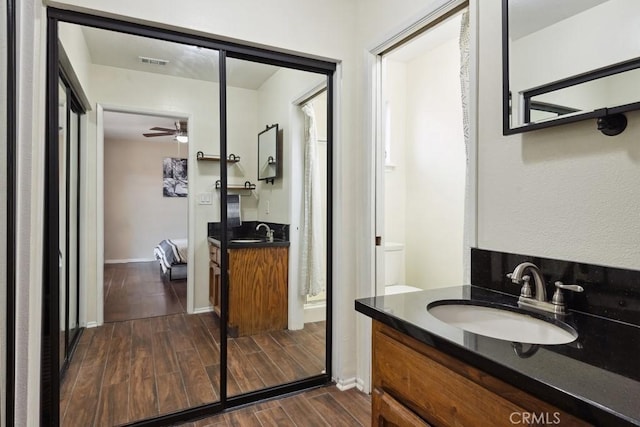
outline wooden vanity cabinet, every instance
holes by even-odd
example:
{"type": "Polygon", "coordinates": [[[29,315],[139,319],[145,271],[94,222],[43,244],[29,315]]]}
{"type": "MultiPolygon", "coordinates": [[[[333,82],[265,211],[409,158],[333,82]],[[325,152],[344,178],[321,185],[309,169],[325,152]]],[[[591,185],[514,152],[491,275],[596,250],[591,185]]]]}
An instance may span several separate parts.
{"type": "Polygon", "coordinates": [[[529,394],[414,339],[374,320],[373,325],[373,357],[372,426],[499,426],[557,424],[564,426],[587,426],[588,424],[529,394]]]}
{"type": "MultiPolygon", "coordinates": [[[[229,297],[228,320],[229,335],[233,337],[252,335],[270,331],[286,329],[288,325],[288,247],[245,247],[228,249],[229,297]]],[[[216,314],[220,316],[221,286],[220,264],[221,250],[215,245],[209,242],[210,255],[209,299],[216,314]]]]}

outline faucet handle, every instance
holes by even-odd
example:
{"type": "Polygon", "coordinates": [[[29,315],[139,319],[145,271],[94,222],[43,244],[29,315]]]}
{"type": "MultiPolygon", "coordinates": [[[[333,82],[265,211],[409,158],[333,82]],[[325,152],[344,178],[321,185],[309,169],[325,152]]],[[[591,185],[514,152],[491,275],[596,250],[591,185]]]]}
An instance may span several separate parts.
{"type": "Polygon", "coordinates": [[[526,275],[522,277],[523,283],[521,290],[520,296],[526,298],[531,298],[533,297],[531,287],[530,288],[530,283],[531,277],[528,275],[526,275]]]}
{"type": "Polygon", "coordinates": [[[553,284],[559,289],[569,290],[575,292],[583,292],[584,288],[578,285],[566,285],[562,282],[561,281],[557,281],[553,284]]]}
{"type": "Polygon", "coordinates": [[[562,290],[567,290],[575,292],[584,292],[584,288],[578,285],[566,285],[560,281],[556,281],[554,284],[557,289],[556,290],[552,298],[552,304],[564,306],[564,298],[562,290]]]}

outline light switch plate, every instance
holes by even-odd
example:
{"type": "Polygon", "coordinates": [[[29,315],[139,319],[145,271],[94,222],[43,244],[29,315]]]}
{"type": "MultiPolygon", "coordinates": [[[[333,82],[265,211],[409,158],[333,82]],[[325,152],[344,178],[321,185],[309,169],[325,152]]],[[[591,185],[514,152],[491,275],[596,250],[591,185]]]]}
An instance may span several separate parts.
{"type": "Polygon", "coordinates": [[[211,205],[212,203],[212,194],[210,193],[200,193],[198,198],[200,206],[201,205],[211,205]]]}

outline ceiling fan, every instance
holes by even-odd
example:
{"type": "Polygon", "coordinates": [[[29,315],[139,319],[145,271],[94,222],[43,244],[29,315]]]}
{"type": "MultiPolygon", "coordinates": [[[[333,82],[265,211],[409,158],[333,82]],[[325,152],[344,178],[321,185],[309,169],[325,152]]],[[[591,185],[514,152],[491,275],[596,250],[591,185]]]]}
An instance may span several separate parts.
{"type": "Polygon", "coordinates": [[[171,136],[175,136],[175,140],[184,143],[188,142],[188,138],[187,121],[175,121],[175,129],[168,128],[162,127],[154,127],[150,128],[150,130],[159,132],[153,133],[142,133],[146,137],[171,136]]]}

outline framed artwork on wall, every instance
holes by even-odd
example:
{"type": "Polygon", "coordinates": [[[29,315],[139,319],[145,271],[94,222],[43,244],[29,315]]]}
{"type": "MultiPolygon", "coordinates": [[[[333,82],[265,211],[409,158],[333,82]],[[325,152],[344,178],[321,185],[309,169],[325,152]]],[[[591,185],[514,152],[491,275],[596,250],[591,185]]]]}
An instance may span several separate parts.
{"type": "Polygon", "coordinates": [[[188,164],[186,158],[172,158],[168,157],[163,159],[163,197],[187,197],[188,193],[188,177],[187,168],[188,164]]]}

